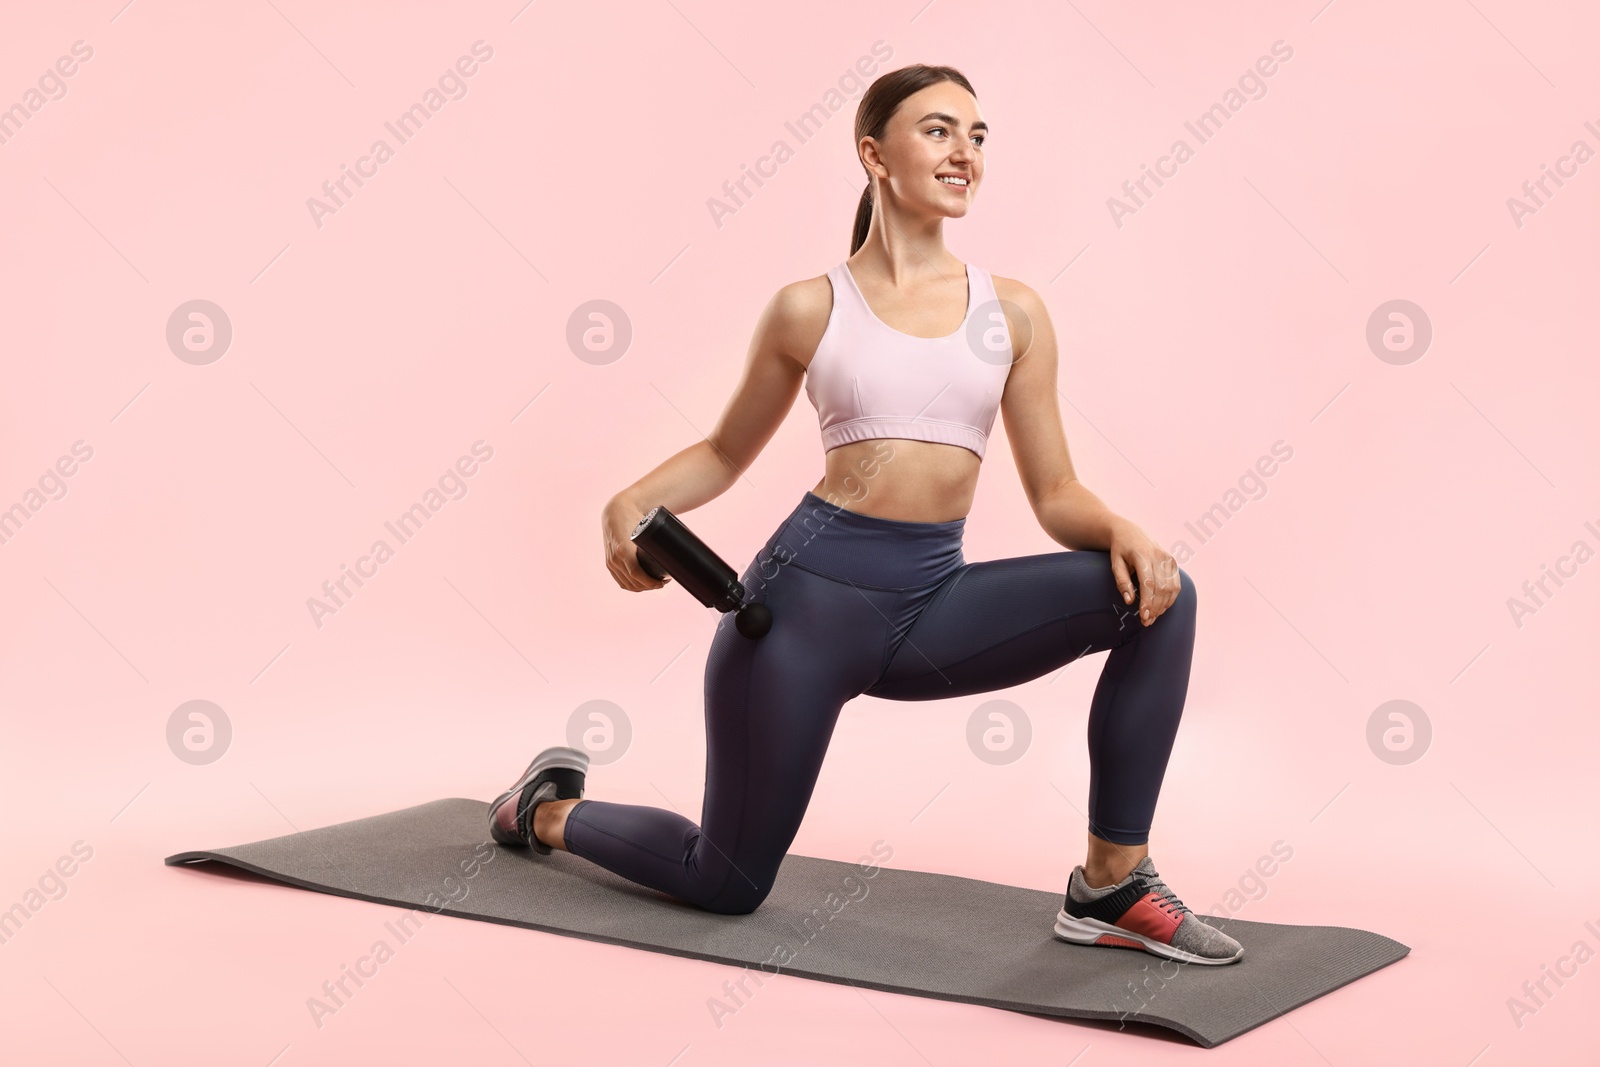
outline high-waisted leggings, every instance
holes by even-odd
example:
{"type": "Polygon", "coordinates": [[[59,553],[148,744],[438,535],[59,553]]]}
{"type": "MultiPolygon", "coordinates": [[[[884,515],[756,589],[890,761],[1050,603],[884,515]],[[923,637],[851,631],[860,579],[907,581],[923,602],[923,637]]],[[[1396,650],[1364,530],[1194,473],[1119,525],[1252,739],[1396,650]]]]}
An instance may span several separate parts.
{"type": "Polygon", "coordinates": [[[1145,844],[1185,701],[1195,632],[1196,594],[1190,575],[1180,569],[1181,594],[1150,626],[1138,619],[1140,598],[1124,603],[1105,551],[1071,550],[967,563],[961,550],[965,519],[931,523],[886,519],[839,507],[808,491],[740,577],[749,600],[765,602],[773,614],[770,632],[755,641],[738,634],[731,613],[719,618],[703,679],[707,750],[702,814],[699,825],[668,809],[584,799],[571,808],[563,836],[568,851],[638,883],[719,914],[750,913],[766,898],[806,810],[842,705],[860,695],[907,701],[951,698],[1017,686],[1092,652],[1109,651],[1088,713],[1089,832],[1114,843],[1145,844]]]}

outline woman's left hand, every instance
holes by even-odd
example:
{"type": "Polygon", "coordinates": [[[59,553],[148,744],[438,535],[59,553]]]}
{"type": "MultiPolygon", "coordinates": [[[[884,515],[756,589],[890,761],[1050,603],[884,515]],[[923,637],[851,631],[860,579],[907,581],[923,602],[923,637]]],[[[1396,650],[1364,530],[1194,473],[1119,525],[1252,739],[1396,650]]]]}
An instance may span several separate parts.
{"type": "Polygon", "coordinates": [[[1139,527],[1129,520],[1118,518],[1112,524],[1109,551],[1114,578],[1126,604],[1132,604],[1135,598],[1135,590],[1129,573],[1137,575],[1137,593],[1140,604],[1140,621],[1147,626],[1153,623],[1175,600],[1181,588],[1179,568],[1171,554],[1157,544],[1139,527]]]}

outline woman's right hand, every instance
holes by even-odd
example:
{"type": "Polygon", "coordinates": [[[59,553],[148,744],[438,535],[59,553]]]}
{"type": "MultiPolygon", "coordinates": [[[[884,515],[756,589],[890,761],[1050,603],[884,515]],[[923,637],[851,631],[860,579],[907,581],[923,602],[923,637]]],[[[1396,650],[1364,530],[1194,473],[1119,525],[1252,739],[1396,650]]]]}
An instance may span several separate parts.
{"type": "Polygon", "coordinates": [[[614,498],[606,507],[602,516],[602,529],[606,564],[617,584],[625,590],[636,592],[663,588],[670,579],[656,580],[640,568],[637,557],[638,549],[630,536],[644,513],[614,498]]]}

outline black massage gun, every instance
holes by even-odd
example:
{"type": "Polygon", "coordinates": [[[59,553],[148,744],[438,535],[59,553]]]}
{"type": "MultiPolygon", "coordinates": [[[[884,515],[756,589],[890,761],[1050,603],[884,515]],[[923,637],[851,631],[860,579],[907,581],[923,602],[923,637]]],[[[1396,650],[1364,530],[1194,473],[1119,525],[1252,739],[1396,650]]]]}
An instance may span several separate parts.
{"type": "Polygon", "coordinates": [[[655,580],[663,580],[670,574],[703,604],[724,613],[735,610],[735,627],[745,638],[758,639],[771,629],[772,615],[764,603],[745,603],[746,592],[732,568],[725,562],[663,505],[657,505],[642,517],[630,535],[636,549],[639,566],[655,580]]]}

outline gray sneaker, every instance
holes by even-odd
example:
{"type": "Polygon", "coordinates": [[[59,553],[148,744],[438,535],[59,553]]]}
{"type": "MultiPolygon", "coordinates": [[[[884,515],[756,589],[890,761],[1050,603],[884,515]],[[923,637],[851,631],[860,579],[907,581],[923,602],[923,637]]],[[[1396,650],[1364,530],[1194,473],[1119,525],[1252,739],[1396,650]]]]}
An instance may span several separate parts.
{"type": "Polygon", "coordinates": [[[1073,869],[1063,907],[1055,920],[1054,935],[1068,942],[1139,949],[1183,962],[1216,965],[1237,962],[1244,952],[1237,940],[1199,919],[1162,881],[1147,854],[1126,878],[1110,887],[1090,888],[1086,883],[1082,864],[1073,869]]]}
{"type": "Polygon", "coordinates": [[[532,832],[534,807],[547,800],[582,798],[589,758],[583,751],[563,746],[556,746],[544,750],[536,756],[516,782],[489,804],[489,820],[491,835],[496,842],[507,846],[527,845],[540,854],[551,854],[552,848],[539,841],[532,832]]]}

